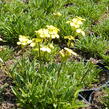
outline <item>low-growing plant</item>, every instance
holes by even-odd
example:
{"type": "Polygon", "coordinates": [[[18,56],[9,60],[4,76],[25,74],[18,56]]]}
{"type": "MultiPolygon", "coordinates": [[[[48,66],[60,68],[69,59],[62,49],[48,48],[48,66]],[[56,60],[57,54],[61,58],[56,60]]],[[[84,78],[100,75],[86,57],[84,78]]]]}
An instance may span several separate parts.
{"type": "Polygon", "coordinates": [[[105,39],[109,40],[109,35],[108,37],[109,31],[109,24],[108,26],[109,22],[109,19],[105,18],[107,19],[105,19],[97,24],[97,25],[93,27],[93,32],[94,30],[95,34],[100,35],[102,37],[107,38],[105,39]]]}
{"type": "Polygon", "coordinates": [[[6,46],[1,46],[0,49],[0,59],[4,60],[2,61],[5,62],[12,58],[13,50],[13,49],[6,46]]]}
{"type": "Polygon", "coordinates": [[[78,16],[83,16],[81,17],[85,16],[84,17],[89,19],[89,23],[91,19],[91,22],[97,21],[102,14],[106,11],[106,6],[109,6],[107,5],[108,1],[103,1],[105,2],[101,1],[97,4],[97,3],[94,2],[96,1],[90,0],[92,1],[88,0],[83,0],[85,1],[81,0],[77,1],[78,0],[74,0],[72,1],[68,1],[70,2],[68,3],[73,5],[66,7],[68,8],[67,12],[68,10],[69,15],[73,15],[71,14],[78,16]]]}
{"type": "Polygon", "coordinates": [[[109,64],[109,55],[102,55],[102,58],[105,65],[108,66],[109,64]]]}
{"type": "MultiPolygon", "coordinates": [[[[10,70],[9,76],[13,79],[14,86],[11,87],[13,92],[17,98],[18,106],[24,109],[76,109],[87,106],[84,102],[79,100],[78,97],[79,92],[86,87],[90,88],[94,82],[98,82],[98,76],[99,70],[97,66],[89,61],[82,60],[83,57],[88,58],[94,57],[95,58],[102,59],[107,67],[109,64],[108,59],[109,61],[108,51],[109,47],[108,40],[108,19],[102,23],[99,21],[101,16],[108,10],[108,0],[61,0],[31,0],[24,2],[21,0],[16,1],[12,0],[10,2],[4,1],[0,2],[0,34],[3,39],[11,44],[16,44],[20,46],[21,50],[19,54],[22,52],[22,54],[14,64],[10,70]],[[91,35],[90,31],[94,32],[97,36],[91,35]],[[94,30],[88,30],[92,28],[94,30]],[[90,33],[90,36],[86,35],[90,33]],[[83,16],[81,17],[77,16],[83,16]]],[[[12,50],[9,48],[0,51],[0,59],[1,63],[11,58],[12,50]]],[[[104,103],[108,108],[108,96],[104,103]]]]}
{"type": "MultiPolygon", "coordinates": [[[[18,102],[22,105],[20,106],[25,107],[29,109],[33,109],[37,108],[42,109],[50,108],[57,109],[55,108],[62,109],[60,108],[66,109],[66,108],[70,109],[74,108],[74,109],[85,106],[82,102],[78,101],[78,94],[79,90],[85,86],[83,85],[91,84],[92,80],[94,82],[96,78],[97,71],[94,65],[90,63],[85,64],[73,62],[67,62],[69,57],[73,55],[74,56],[79,56],[75,52],[70,49],[66,47],[64,47],[58,54],[56,50],[54,53],[50,53],[52,52],[54,48],[53,44],[53,40],[60,37],[58,33],[60,30],[52,25],[48,25],[44,28],[42,28],[36,31],[35,30],[36,36],[36,38],[30,39],[29,36],[25,36],[21,35],[19,37],[19,42],[16,43],[21,46],[23,48],[26,46],[31,46],[32,50],[36,52],[36,58],[31,62],[27,59],[23,59],[19,62],[16,65],[11,72],[11,76],[15,81],[16,86],[12,88],[14,94],[18,97],[18,102]],[[49,54],[55,56],[53,55],[56,54],[60,55],[60,62],[52,61],[51,59],[47,64],[47,60],[45,60],[49,54]],[[89,81],[85,82],[85,78],[89,78],[89,81]],[[88,70],[90,66],[92,70],[88,70]],[[74,72],[71,72],[71,68],[72,70],[74,72]],[[73,67],[68,67],[68,66],[72,66],[73,67]],[[78,67],[78,68],[75,67],[79,66],[78,67]],[[43,61],[41,60],[44,59],[43,61]],[[77,71],[75,70],[78,69],[77,71]]],[[[82,23],[82,18],[78,17],[69,22],[72,27],[74,26],[75,28],[74,31],[78,30],[80,26],[82,23]],[[79,26],[79,27],[75,27],[76,26],[79,26]]],[[[83,32],[84,33],[81,29],[80,34],[84,35],[81,33],[83,32]]]]}
{"type": "Polygon", "coordinates": [[[43,109],[47,109],[45,108],[54,109],[77,109],[80,107],[86,106],[83,103],[77,99],[79,90],[80,90],[85,86],[83,85],[88,85],[95,81],[97,74],[98,71],[95,66],[91,63],[90,62],[86,63],[86,66],[82,61],[80,62],[65,62],[62,67],[62,65],[58,63],[59,64],[53,63],[45,63],[45,66],[43,63],[42,67],[39,67],[39,64],[36,59],[31,62],[31,61],[28,60],[30,59],[24,58],[20,60],[19,60],[10,72],[16,86],[12,87],[13,93],[17,96],[18,100],[18,104],[19,102],[21,107],[28,109],[36,109],[34,108],[43,109]],[[90,69],[91,66],[91,71],[90,69]]]}
{"type": "MultiPolygon", "coordinates": [[[[29,46],[31,47],[33,51],[35,51],[37,55],[34,56],[38,56],[37,57],[35,57],[41,59],[39,60],[47,59],[47,57],[51,55],[51,52],[53,56],[53,53],[54,55],[56,51],[55,50],[57,49],[54,49],[53,40],[56,39],[61,39],[59,34],[60,30],[56,27],[52,25],[46,25],[46,27],[44,28],[38,29],[40,30],[35,31],[36,35],[36,37],[34,38],[30,38],[29,36],[19,35],[19,42],[16,43],[21,46],[23,49],[25,46],[29,46]],[[52,52],[53,50],[54,52],[52,52]],[[48,55],[49,53],[50,55],[48,55]]],[[[66,51],[65,52],[66,53],[67,50],[69,54],[71,51],[73,55],[75,55],[77,54],[72,51],[73,50],[68,49],[72,47],[73,47],[74,43],[73,45],[74,42],[72,41],[76,40],[74,39],[80,36],[85,36],[85,32],[81,29],[83,22],[86,19],[82,19],[81,17],[76,17],[72,19],[66,22],[66,23],[70,24],[71,28],[71,34],[73,34],[73,36],[69,35],[71,36],[64,36],[65,41],[67,38],[68,43],[67,41],[67,45],[69,48],[65,48],[66,51]]],[[[63,50],[63,53],[61,52],[62,55],[64,55],[64,52],[63,50]]],[[[58,48],[60,47],[55,47],[58,48]]]]}
{"type": "Polygon", "coordinates": [[[109,89],[107,87],[104,91],[104,95],[101,100],[102,100],[102,102],[105,106],[106,109],[108,109],[109,107],[109,101],[108,103],[109,99],[109,89]]]}
{"type": "Polygon", "coordinates": [[[7,4],[4,4],[4,6],[2,6],[2,10],[0,14],[0,28],[1,34],[3,37],[3,39],[12,44],[14,43],[15,44],[18,40],[19,33],[20,34],[30,35],[32,37],[34,35],[33,31],[37,28],[37,24],[41,23],[40,22],[39,19],[37,22],[37,15],[36,13],[36,18],[34,19],[32,15],[31,17],[32,12],[31,14],[31,10],[29,10],[29,6],[22,3],[18,4],[20,3],[11,3],[7,4]]]}
{"type": "Polygon", "coordinates": [[[75,48],[83,54],[83,57],[85,53],[85,58],[94,57],[95,58],[99,58],[97,57],[102,58],[102,55],[105,54],[108,49],[109,46],[108,41],[101,37],[91,36],[85,36],[87,37],[82,37],[76,41],[75,46],[75,48]]]}

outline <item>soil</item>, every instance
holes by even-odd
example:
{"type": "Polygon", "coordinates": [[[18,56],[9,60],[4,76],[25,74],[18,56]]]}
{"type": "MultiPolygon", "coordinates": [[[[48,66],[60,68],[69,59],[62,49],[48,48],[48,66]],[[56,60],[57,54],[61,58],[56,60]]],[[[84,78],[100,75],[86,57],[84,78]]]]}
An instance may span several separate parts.
{"type": "MultiPolygon", "coordinates": [[[[9,60],[6,62],[1,63],[0,61],[0,109],[17,109],[16,102],[16,98],[12,92],[11,88],[14,84],[13,85],[13,81],[9,76],[8,74],[7,76],[7,73],[9,69],[10,65],[14,64],[13,61],[14,60],[9,59],[11,60],[9,60]]],[[[5,49],[5,46],[1,45],[3,46],[0,46],[1,47],[0,50],[1,51],[5,49]]]]}
{"type": "Polygon", "coordinates": [[[1,91],[0,92],[0,109],[17,109],[16,102],[16,98],[12,92],[11,87],[13,85],[12,80],[11,78],[7,76],[4,72],[0,70],[0,90],[3,90],[1,91]]]}

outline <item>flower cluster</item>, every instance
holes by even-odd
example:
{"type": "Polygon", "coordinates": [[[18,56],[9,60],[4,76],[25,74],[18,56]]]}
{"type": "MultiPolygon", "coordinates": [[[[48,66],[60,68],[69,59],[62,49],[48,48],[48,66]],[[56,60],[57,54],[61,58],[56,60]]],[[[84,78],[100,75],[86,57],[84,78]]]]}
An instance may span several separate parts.
{"type": "MultiPolygon", "coordinates": [[[[46,25],[46,28],[42,28],[34,32],[36,33],[36,38],[29,39],[29,36],[25,36],[21,35],[19,37],[19,42],[17,42],[17,44],[22,46],[23,47],[29,45],[32,49],[33,51],[37,51],[39,55],[40,53],[44,54],[47,53],[51,53],[51,52],[54,48],[52,41],[51,43],[52,39],[59,38],[58,32],[60,31],[60,30],[52,25],[46,25]]],[[[63,60],[65,60],[72,55],[74,56],[78,56],[77,53],[76,53],[70,49],[68,49],[74,47],[75,33],[74,36],[71,35],[65,36],[64,35],[64,39],[68,40],[67,41],[67,47],[66,47],[59,52],[63,60]],[[70,48],[67,48],[68,47],[70,48]]],[[[85,34],[80,27],[81,24],[82,26],[83,22],[82,21],[86,20],[81,18],[81,17],[77,17],[75,18],[71,19],[73,20],[66,22],[71,24],[70,25],[73,29],[74,27],[75,32],[80,34],[80,33],[84,36],[85,34]]]]}
{"type": "Polygon", "coordinates": [[[85,19],[83,19],[80,17],[75,17],[77,18],[73,18],[72,20],[65,22],[71,25],[69,26],[73,27],[71,28],[77,31],[76,32],[77,34],[81,34],[81,35],[85,36],[85,32],[80,28],[83,23],[84,20],[85,22],[85,19]]]}
{"type": "Polygon", "coordinates": [[[17,45],[20,45],[25,46],[31,43],[33,41],[28,39],[29,36],[19,35],[19,42],[17,42],[17,45]]]}
{"type": "Polygon", "coordinates": [[[59,33],[59,29],[51,25],[47,25],[46,28],[40,29],[37,31],[35,31],[36,35],[41,38],[48,38],[52,39],[59,38],[58,31],[59,33]]]}
{"type": "Polygon", "coordinates": [[[54,48],[53,44],[49,42],[49,38],[50,39],[52,39],[59,38],[58,31],[59,33],[59,29],[51,25],[47,25],[46,28],[40,29],[37,31],[35,31],[37,38],[34,38],[30,40],[29,37],[30,36],[27,36],[19,35],[19,42],[17,42],[17,44],[22,46],[23,47],[28,45],[33,48],[34,51],[38,51],[39,49],[39,44],[40,46],[40,51],[50,53],[53,48],[54,48]],[[43,39],[47,39],[48,40],[48,44],[45,40],[43,39]]]}
{"type": "Polygon", "coordinates": [[[71,27],[77,28],[81,28],[79,27],[84,23],[81,21],[85,21],[85,19],[83,19],[80,17],[75,17],[77,18],[73,18],[72,20],[65,22],[68,23],[69,23],[71,27]]]}

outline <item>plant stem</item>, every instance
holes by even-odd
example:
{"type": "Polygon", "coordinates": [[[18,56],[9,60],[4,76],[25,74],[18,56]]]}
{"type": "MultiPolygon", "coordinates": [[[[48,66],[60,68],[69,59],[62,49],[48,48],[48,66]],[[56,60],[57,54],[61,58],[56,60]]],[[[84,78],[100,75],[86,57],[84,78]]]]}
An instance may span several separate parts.
{"type": "Polygon", "coordinates": [[[64,63],[62,62],[59,69],[58,70],[56,80],[56,85],[57,85],[60,75],[62,67],[63,67],[64,63]]]}
{"type": "Polygon", "coordinates": [[[41,69],[41,56],[40,47],[40,43],[38,43],[38,45],[39,51],[38,49],[39,55],[38,53],[39,57],[40,65],[39,69],[41,69]]]}
{"type": "Polygon", "coordinates": [[[83,82],[84,79],[87,75],[89,71],[89,68],[84,74],[81,79],[80,82],[80,83],[83,82]]]}
{"type": "Polygon", "coordinates": [[[80,81],[80,85],[82,81],[83,83],[84,81],[84,80],[88,73],[92,67],[90,65],[89,67],[82,77],[80,81]],[[89,70],[89,68],[90,68],[90,69],[89,70]]]}

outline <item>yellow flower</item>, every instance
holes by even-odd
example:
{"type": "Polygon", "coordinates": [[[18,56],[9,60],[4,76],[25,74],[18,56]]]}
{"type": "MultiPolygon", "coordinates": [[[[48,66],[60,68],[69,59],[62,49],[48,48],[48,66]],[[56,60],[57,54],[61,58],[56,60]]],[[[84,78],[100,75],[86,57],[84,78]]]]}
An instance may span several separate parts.
{"type": "Polygon", "coordinates": [[[81,29],[77,29],[76,32],[82,34],[84,36],[85,36],[85,32],[81,29]]]}
{"type": "Polygon", "coordinates": [[[54,47],[52,43],[47,46],[51,49],[54,49],[54,47]]]}
{"type": "Polygon", "coordinates": [[[59,52],[62,57],[66,59],[70,56],[73,55],[74,56],[78,56],[77,53],[76,53],[70,49],[65,47],[64,49],[63,49],[59,52]]]}
{"type": "Polygon", "coordinates": [[[44,40],[40,38],[33,38],[32,41],[38,43],[38,42],[42,42],[44,40]]]}
{"type": "Polygon", "coordinates": [[[58,31],[59,33],[59,29],[51,25],[48,25],[46,26],[49,32],[49,34],[52,39],[59,38],[58,31]]]}
{"type": "Polygon", "coordinates": [[[77,18],[73,18],[72,20],[65,22],[68,23],[69,23],[71,27],[77,28],[81,27],[79,26],[82,25],[84,23],[81,21],[85,21],[85,19],[83,19],[80,17],[75,17],[77,18]]]}
{"type": "Polygon", "coordinates": [[[21,45],[21,42],[17,42],[17,45],[21,45]]]}
{"type": "Polygon", "coordinates": [[[17,42],[18,45],[22,45],[25,46],[31,43],[33,41],[28,39],[29,36],[27,36],[19,35],[19,42],[17,42]]]}
{"type": "Polygon", "coordinates": [[[40,38],[33,38],[31,43],[30,44],[31,47],[35,47],[37,44],[38,43],[42,42],[44,40],[40,38]]]}
{"type": "Polygon", "coordinates": [[[32,40],[28,40],[27,42],[28,44],[32,43],[32,40]]]}
{"type": "Polygon", "coordinates": [[[57,12],[52,14],[55,16],[59,16],[58,17],[63,15],[59,12],[57,12]]]}
{"type": "Polygon", "coordinates": [[[51,51],[52,50],[48,47],[44,46],[40,48],[41,51],[50,53],[51,51]]]}
{"type": "Polygon", "coordinates": [[[65,56],[64,50],[63,48],[60,52],[59,50],[60,55],[64,58],[65,56]]]}
{"type": "Polygon", "coordinates": [[[64,39],[72,40],[76,40],[75,39],[74,37],[70,35],[71,36],[64,36],[64,39]]]}
{"type": "Polygon", "coordinates": [[[3,63],[4,62],[2,58],[0,58],[0,63],[3,63]]]}
{"type": "Polygon", "coordinates": [[[49,32],[52,33],[58,33],[59,31],[59,29],[51,25],[48,25],[46,26],[49,32]]]}
{"type": "Polygon", "coordinates": [[[50,36],[52,39],[59,38],[59,35],[56,33],[52,33],[51,31],[50,36]]]}
{"type": "Polygon", "coordinates": [[[72,21],[74,23],[78,25],[82,25],[83,24],[82,20],[81,20],[77,18],[73,18],[72,21]]]}
{"type": "Polygon", "coordinates": [[[48,29],[40,29],[37,31],[34,32],[39,36],[37,37],[44,38],[50,38],[50,35],[48,29]]]}
{"type": "Polygon", "coordinates": [[[27,41],[28,40],[28,36],[19,35],[19,41],[23,42],[21,41],[27,41]]]}
{"type": "Polygon", "coordinates": [[[72,27],[77,28],[81,27],[79,26],[81,25],[75,22],[71,22],[70,25],[72,27]]]}
{"type": "Polygon", "coordinates": [[[72,56],[70,55],[77,56],[78,56],[77,53],[76,53],[72,50],[68,48],[64,47],[66,48],[64,48],[67,54],[67,55],[72,56]]]}
{"type": "Polygon", "coordinates": [[[33,41],[30,45],[31,47],[35,47],[36,45],[35,41],[34,43],[33,41]]]}
{"type": "Polygon", "coordinates": [[[2,37],[1,39],[0,37],[0,41],[3,41],[2,37]]]}
{"type": "Polygon", "coordinates": [[[43,28],[45,29],[40,29],[37,31],[35,31],[37,36],[41,38],[49,38],[54,39],[55,38],[59,38],[58,31],[59,33],[59,29],[51,25],[47,25],[47,27],[46,25],[47,29],[43,28]]]}

